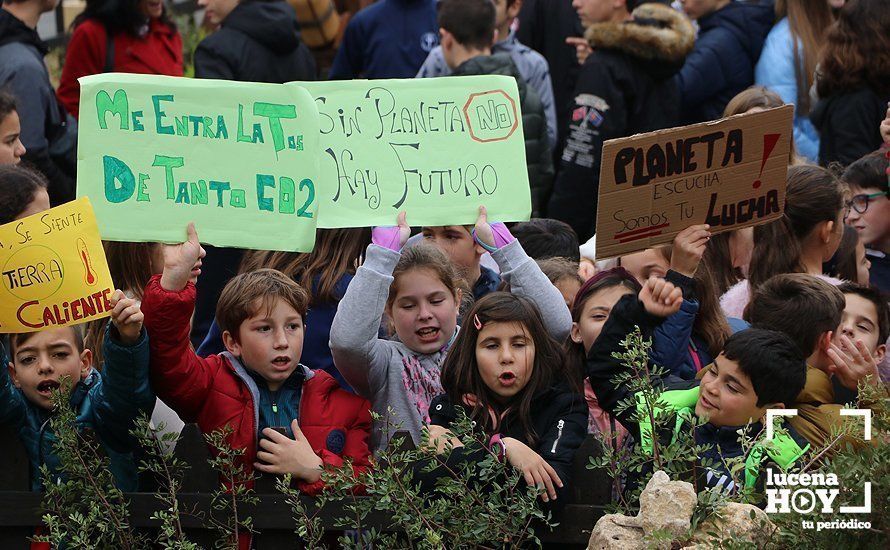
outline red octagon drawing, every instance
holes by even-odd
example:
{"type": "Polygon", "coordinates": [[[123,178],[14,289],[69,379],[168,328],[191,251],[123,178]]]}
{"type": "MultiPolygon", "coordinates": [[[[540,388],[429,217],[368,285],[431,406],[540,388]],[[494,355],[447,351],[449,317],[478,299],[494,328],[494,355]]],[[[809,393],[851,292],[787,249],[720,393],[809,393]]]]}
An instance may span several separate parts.
{"type": "Polygon", "coordinates": [[[519,125],[519,118],[515,101],[503,90],[498,89],[475,93],[471,94],[468,99],[463,108],[463,113],[469,129],[471,137],[474,141],[482,143],[507,140],[515,131],[519,125]],[[505,135],[486,139],[477,136],[470,119],[469,114],[470,107],[476,100],[485,96],[501,94],[509,103],[511,107],[513,115],[513,123],[505,135]]]}

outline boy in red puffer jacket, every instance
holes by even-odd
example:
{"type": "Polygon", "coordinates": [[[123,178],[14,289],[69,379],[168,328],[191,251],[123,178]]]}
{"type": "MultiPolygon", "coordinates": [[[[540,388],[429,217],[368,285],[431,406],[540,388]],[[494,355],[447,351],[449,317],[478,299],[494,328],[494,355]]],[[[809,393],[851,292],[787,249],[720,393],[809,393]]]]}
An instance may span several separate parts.
{"type": "Polygon", "coordinates": [[[309,301],[307,292],[288,277],[275,270],[263,269],[235,277],[224,288],[216,311],[227,352],[202,358],[197,356],[189,342],[190,319],[195,305],[195,282],[204,253],[192,224],[188,229],[188,242],[165,246],[163,275],[152,277],[145,290],[142,304],[146,328],[150,336],[151,382],[157,396],[172,407],[185,422],[195,422],[205,434],[228,425],[233,429],[227,440],[232,449],[243,449],[242,466],[273,474],[291,474],[301,491],[315,495],[323,489],[322,468],[340,466],[349,458],[356,476],[370,467],[368,441],[371,422],[369,401],[340,389],[336,381],[324,371],[313,371],[299,363],[304,337],[303,321],[309,301]]]}

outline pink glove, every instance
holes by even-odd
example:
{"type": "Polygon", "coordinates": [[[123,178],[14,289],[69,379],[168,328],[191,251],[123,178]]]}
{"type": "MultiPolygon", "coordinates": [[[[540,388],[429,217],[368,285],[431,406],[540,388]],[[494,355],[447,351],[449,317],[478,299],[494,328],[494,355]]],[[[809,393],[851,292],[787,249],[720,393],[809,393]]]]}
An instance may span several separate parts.
{"type": "Polygon", "coordinates": [[[400,231],[398,226],[381,226],[372,228],[372,243],[399,253],[401,249],[400,242],[400,231]]]}
{"type": "Polygon", "coordinates": [[[494,246],[491,245],[481,240],[474,229],[472,233],[474,238],[477,243],[490,253],[494,252],[512,242],[516,240],[504,223],[500,222],[490,223],[490,227],[494,238],[494,246]]]}

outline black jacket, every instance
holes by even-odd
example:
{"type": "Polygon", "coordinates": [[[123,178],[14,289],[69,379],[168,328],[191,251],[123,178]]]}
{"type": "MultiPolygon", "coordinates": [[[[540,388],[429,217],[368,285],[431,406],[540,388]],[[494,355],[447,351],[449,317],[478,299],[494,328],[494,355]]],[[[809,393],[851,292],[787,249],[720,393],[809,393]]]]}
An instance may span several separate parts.
{"type": "Polygon", "coordinates": [[[454,70],[453,76],[472,75],[502,75],[514,77],[517,83],[520,97],[523,131],[525,142],[526,161],[531,192],[532,204],[532,217],[543,217],[543,210],[551,193],[553,181],[553,168],[547,133],[547,124],[542,103],[534,89],[527,87],[514,63],[508,54],[498,54],[487,56],[478,56],[464,62],[454,70]]]}
{"type": "Polygon", "coordinates": [[[826,166],[833,162],[839,162],[845,166],[880,148],[882,141],[879,130],[880,123],[885,117],[890,94],[880,95],[870,88],[861,88],[854,91],[836,94],[820,100],[811,115],[811,120],[820,133],[819,164],[826,166]]]}
{"type": "Polygon", "coordinates": [[[566,140],[566,134],[570,120],[572,100],[580,69],[574,46],[566,44],[566,37],[581,37],[584,31],[577,13],[569,1],[535,0],[524,0],[518,16],[519,24],[516,36],[520,42],[542,54],[548,62],[552,84],[557,121],[557,144],[554,153],[554,161],[557,165],[566,140]]]}
{"type": "Polygon", "coordinates": [[[27,151],[22,159],[44,174],[49,182],[48,191],[52,205],[58,205],[75,197],[76,150],[76,125],[69,128],[69,123],[74,124],[56,98],[44,61],[48,48],[36,32],[6,10],[0,9],[0,88],[10,93],[16,98],[17,110],[21,123],[21,140],[27,151]]]}
{"type": "MultiPolygon", "coordinates": [[[[633,394],[625,384],[615,384],[614,377],[624,367],[619,360],[613,357],[613,353],[623,353],[622,340],[638,326],[645,337],[650,337],[654,331],[665,319],[648,313],[636,295],[632,294],[623,297],[617,302],[589,354],[585,364],[586,374],[603,410],[611,414],[628,429],[636,442],[641,442],[640,425],[632,418],[635,411],[634,406],[617,412],[619,403],[633,398],[633,394]]],[[[724,460],[744,456],[746,452],[741,443],[739,433],[745,426],[716,426],[708,422],[697,427],[694,434],[695,444],[707,447],[696,460],[700,467],[695,470],[700,477],[700,486],[721,487],[732,491],[737,490],[724,460]]],[[[665,395],[671,392],[681,393],[696,389],[700,383],[698,379],[685,381],[675,377],[669,376],[660,381],[665,395]]],[[[786,422],[785,427],[796,445],[803,450],[809,443],[786,422]]],[[[663,446],[671,444],[674,433],[672,426],[655,435],[663,446]]],[[[746,428],[753,438],[762,431],[761,423],[753,423],[746,428]]],[[[687,408],[694,408],[694,401],[687,408]]],[[[690,473],[692,473],[692,464],[690,460],[690,473]]],[[[760,468],[761,475],[766,471],[760,468]]]]}
{"type": "Polygon", "coordinates": [[[583,65],[576,88],[568,139],[562,157],[562,164],[547,211],[549,217],[561,220],[571,225],[583,243],[595,232],[601,155],[603,141],[675,126],[679,116],[679,98],[673,78],[693,44],[694,32],[687,18],[673,9],[657,4],[644,4],[633,11],[634,20],[624,23],[604,23],[592,25],[585,35],[594,50],[583,65]]]}
{"type": "Polygon", "coordinates": [[[306,45],[301,41],[295,12],[284,0],[242,0],[224,20],[219,30],[206,38],[199,44],[195,53],[195,77],[255,82],[282,83],[298,80],[315,80],[317,76],[315,61],[306,45]]]}
{"type": "Polygon", "coordinates": [[[754,68],[759,58],[766,38],[775,21],[774,0],[733,1],[724,7],[698,20],[699,34],[695,44],[677,78],[682,102],[681,124],[689,124],[722,118],[727,103],[736,95],[754,83],[754,68]]]}
{"type": "MultiPolygon", "coordinates": [[[[535,397],[530,413],[533,428],[539,441],[532,447],[556,472],[563,484],[563,488],[557,488],[557,500],[548,508],[554,511],[562,506],[570,493],[568,489],[575,454],[587,435],[588,409],[583,395],[572,392],[566,385],[558,385],[545,390],[535,397]]],[[[430,424],[448,427],[458,418],[457,407],[461,407],[469,415],[469,410],[462,405],[454,405],[446,393],[433,399],[429,407],[430,424]]],[[[524,429],[513,415],[504,420],[500,428],[500,434],[527,443],[524,429]]],[[[453,450],[447,462],[450,466],[458,462],[481,460],[481,456],[466,452],[461,447],[453,450]]],[[[428,490],[433,487],[436,477],[443,473],[435,470],[429,476],[420,475],[421,486],[428,490]]]]}

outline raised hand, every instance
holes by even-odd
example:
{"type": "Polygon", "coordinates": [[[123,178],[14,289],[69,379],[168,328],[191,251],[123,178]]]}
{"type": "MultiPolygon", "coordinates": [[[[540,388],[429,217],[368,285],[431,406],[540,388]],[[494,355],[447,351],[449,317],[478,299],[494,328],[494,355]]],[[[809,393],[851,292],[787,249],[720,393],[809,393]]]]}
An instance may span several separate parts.
{"type": "Polygon", "coordinates": [[[293,419],[291,427],[294,434],[294,440],[270,428],[265,428],[262,433],[265,437],[260,440],[257,455],[258,462],[253,463],[256,469],[266,473],[279,474],[291,474],[296,478],[308,483],[314,483],[321,478],[323,462],[315,453],[299,427],[297,419],[293,419]]]}
{"type": "Polygon", "coordinates": [[[653,276],[647,280],[639,294],[639,299],[643,304],[647,312],[653,315],[661,317],[667,317],[679,311],[682,304],[683,297],[682,290],[666,280],[653,276]]]}
{"type": "Polygon", "coordinates": [[[514,467],[521,471],[527,484],[545,491],[540,495],[544,502],[557,499],[556,487],[562,488],[563,484],[555,470],[535,451],[519,440],[512,438],[503,438],[501,442],[505,445],[507,461],[514,467]]]}
{"type": "Polygon", "coordinates": [[[143,324],[144,316],[141,310],[141,304],[138,300],[126,297],[121,290],[116,290],[109,300],[112,307],[111,318],[119,336],[119,341],[125,345],[134,345],[139,339],[143,324]]]}
{"type": "Polygon", "coordinates": [[[397,252],[401,250],[410,238],[411,233],[411,229],[406,220],[406,213],[402,211],[398,214],[396,226],[380,226],[372,228],[372,242],[377,245],[397,252]]]}
{"type": "Polygon", "coordinates": [[[846,387],[853,390],[857,389],[859,382],[869,376],[868,382],[874,384],[880,384],[880,377],[876,361],[872,355],[861,340],[856,340],[855,344],[847,335],[841,335],[840,339],[841,345],[831,343],[826,353],[834,364],[829,367],[829,371],[846,387]]]}
{"type": "Polygon", "coordinates": [[[473,231],[474,239],[484,248],[490,252],[507,245],[515,240],[506,225],[500,222],[489,223],[487,217],[487,210],[485,206],[479,206],[479,214],[473,231]]]}
{"type": "Polygon", "coordinates": [[[884,119],[881,123],[879,128],[882,139],[884,143],[890,143],[890,102],[888,102],[888,108],[884,119]]]}
{"type": "Polygon", "coordinates": [[[173,245],[164,245],[164,268],[160,282],[164,289],[170,291],[181,291],[190,280],[195,281],[200,274],[201,260],[206,254],[198,239],[197,233],[193,223],[189,223],[187,229],[187,238],[185,242],[173,245]]]}
{"type": "Polygon", "coordinates": [[[588,41],[582,37],[567,37],[565,40],[566,44],[574,47],[576,52],[576,57],[579,65],[583,65],[585,63],[586,59],[593,51],[588,41]]]}
{"type": "Polygon", "coordinates": [[[706,224],[689,226],[675,236],[673,243],[671,258],[671,269],[690,278],[694,276],[710,238],[711,234],[709,230],[710,226],[706,224]]]}

